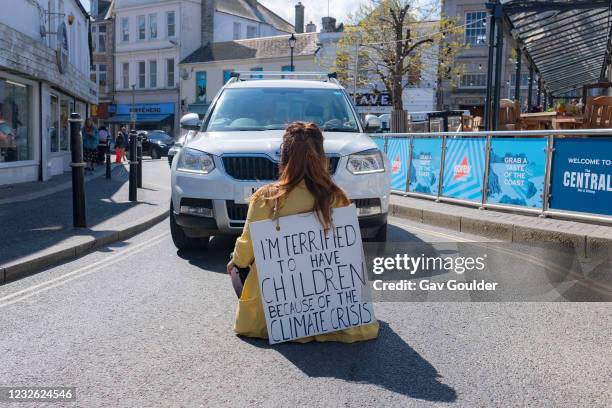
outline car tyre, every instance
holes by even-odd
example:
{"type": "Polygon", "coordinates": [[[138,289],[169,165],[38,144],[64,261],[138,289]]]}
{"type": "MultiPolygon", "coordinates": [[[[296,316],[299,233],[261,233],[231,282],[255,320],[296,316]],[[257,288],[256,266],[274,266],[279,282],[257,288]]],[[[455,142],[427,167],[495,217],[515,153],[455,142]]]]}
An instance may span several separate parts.
{"type": "Polygon", "coordinates": [[[368,239],[363,240],[365,241],[370,242],[380,242],[382,243],[387,241],[387,223],[386,223],[380,227],[379,228],[376,234],[372,237],[368,239]]]}
{"type": "Polygon", "coordinates": [[[171,203],[170,212],[170,227],[171,235],[173,242],[177,249],[181,250],[194,249],[207,249],[209,242],[209,237],[197,238],[188,237],[185,233],[182,227],[177,224],[174,213],[172,204],[171,203]]]}
{"type": "Polygon", "coordinates": [[[151,158],[154,160],[159,159],[161,156],[161,152],[156,148],[152,148],[151,153],[151,158]]]}

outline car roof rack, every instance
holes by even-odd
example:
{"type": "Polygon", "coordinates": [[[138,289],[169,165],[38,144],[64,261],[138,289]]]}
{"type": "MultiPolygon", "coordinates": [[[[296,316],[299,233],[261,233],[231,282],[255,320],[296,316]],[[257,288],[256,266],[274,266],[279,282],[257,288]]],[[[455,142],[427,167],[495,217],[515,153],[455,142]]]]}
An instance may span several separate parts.
{"type": "Polygon", "coordinates": [[[329,73],[325,72],[315,72],[293,71],[234,71],[230,73],[231,77],[241,81],[248,80],[254,80],[267,78],[268,79],[272,78],[279,79],[307,79],[331,81],[337,83],[337,73],[333,72],[329,73]]]}

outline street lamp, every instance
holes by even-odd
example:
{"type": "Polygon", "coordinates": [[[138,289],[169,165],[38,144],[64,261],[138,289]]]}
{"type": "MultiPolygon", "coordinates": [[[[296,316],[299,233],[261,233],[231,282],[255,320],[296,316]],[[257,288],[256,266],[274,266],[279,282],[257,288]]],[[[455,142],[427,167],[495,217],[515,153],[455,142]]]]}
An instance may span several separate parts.
{"type": "Polygon", "coordinates": [[[294,67],[294,49],[297,40],[293,33],[292,33],[290,39],[289,37],[288,42],[290,49],[290,69],[292,73],[295,70],[294,67]]]}

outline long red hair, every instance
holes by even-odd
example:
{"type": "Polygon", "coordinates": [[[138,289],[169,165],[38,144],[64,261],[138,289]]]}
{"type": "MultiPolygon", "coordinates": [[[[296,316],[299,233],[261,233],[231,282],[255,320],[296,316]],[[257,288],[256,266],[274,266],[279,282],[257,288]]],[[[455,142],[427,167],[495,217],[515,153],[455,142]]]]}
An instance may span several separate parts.
{"type": "Polygon", "coordinates": [[[283,137],[281,149],[279,172],[279,180],[268,188],[264,195],[267,200],[278,200],[281,204],[285,197],[303,180],[308,190],[314,197],[314,205],[313,210],[317,218],[325,229],[329,229],[332,225],[331,211],[335,200],[349,201],[344,191],[332,180],[329,170],[329,161],[325,154],[323,147],[323,136],[321,131],[315,123],[294,122],[288,126],[283,137]]]}

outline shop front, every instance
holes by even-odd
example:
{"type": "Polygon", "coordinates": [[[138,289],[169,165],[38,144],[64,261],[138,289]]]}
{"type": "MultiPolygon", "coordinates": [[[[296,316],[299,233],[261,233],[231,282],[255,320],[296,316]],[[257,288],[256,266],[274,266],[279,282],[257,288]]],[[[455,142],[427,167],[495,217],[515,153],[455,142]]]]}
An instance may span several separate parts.
{"type": "Polygon", "coordinates": [[[114,115],[109,118],[107,122],[112,124],[121,125],[125,125],[129,128],[134,122],[137,130],[162,130],[171,135],[174,133],[175,109],[175,103],[168,102],[162,103],[144,103],[132,104],[117,104],[114,108],[114,115]]]}

